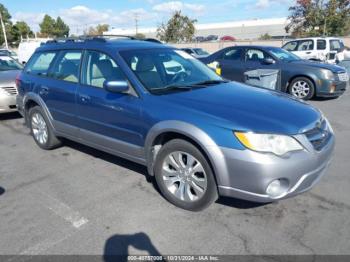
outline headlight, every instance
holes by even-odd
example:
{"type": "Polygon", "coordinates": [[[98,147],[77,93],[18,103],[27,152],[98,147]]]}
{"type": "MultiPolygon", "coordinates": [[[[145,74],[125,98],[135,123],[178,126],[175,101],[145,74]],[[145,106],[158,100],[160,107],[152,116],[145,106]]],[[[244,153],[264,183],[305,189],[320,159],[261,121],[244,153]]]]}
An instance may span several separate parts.
{"type": "Polygon", "coordinates": [[[335,80],[335,76],[333,72],[329,70],[325,69],[321,70],[321,71],[324,79],[331,80],[335,80]]]}
{"type": "Polygon", "coordinates": [[[5,91],[5,90],[0,87],[0,95],[5,96],[9,96],[9,93],[5,91]]]}
{"type": "Polygon", "coordinates": [[[235,135],[242,144],[247,148],[255,151],[262,152],[268,152],[273,153],[279,156],[283,155],[288,152],[293,151],[301,150],[304,148],[292,137],[284,135],[264,134],[260,134],[249,132],[234,132],[235,135]]]}

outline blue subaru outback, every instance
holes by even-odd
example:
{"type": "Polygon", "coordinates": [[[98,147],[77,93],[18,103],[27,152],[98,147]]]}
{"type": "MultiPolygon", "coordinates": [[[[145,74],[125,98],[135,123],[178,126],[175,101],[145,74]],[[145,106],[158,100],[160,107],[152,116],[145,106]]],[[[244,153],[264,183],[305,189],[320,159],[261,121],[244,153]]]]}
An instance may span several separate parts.
{"type": "Polygon", "coordinates": [[[39,47],[28,62],[17,80],[19,94],[17,99],[18,109],[24,117],[37,145],[44,149],[52,149],[60,146],[63,137],[130,160],[147,166],[149,174],[154,177],[163,196],[176,206],[190,210],[202,210],[221,195],[259,202],[269,202],[293,196],[309,189],[320,179],[329,163],[334,147],[334,135],[327,119],[315,108],[303,102],[281,93],[246,86],[242,84],[224,80],[206,66],[183,51],[162,44],[123,38],[94,37],[51,41],[39,47]]]}

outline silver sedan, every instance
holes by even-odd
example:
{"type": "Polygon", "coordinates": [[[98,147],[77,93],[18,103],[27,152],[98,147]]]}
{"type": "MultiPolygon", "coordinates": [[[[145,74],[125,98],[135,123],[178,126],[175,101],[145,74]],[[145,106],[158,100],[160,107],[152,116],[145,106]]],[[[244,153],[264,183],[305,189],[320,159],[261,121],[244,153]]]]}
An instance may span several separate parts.
{"type": "Polygon", "coordinates": [[[12,112],[17,110],[16,103],[17,90],[15,81],[17,76],[22,69],[22,65],[20,65],[17,61],[10,57],[6,56],[0,56],[0,114],[3,113],[12,112]]]}

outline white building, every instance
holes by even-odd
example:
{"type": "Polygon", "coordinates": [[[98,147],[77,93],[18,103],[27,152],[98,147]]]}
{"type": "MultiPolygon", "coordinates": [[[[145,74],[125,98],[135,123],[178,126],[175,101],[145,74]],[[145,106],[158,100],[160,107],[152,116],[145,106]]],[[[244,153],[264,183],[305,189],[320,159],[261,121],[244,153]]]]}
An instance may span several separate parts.
{"type": "MultiPolygon", "coordinates": [[[[273,37],[283,37],[288,35],[285,30],[285,28],[288,22],[287,18],[274,18],[272,19],[258,19],[241,21],[237,21],[216,23],[200,24],[196,24],[196,31],[195,35],[200,36],[217,35],[220,37],[226,35],[232,36],[238,39],[257,39],[262,35],[266,33],[273,37]]],[[[126,29],[120,28],[113,28],[104,34],[135,35],[135,28],[130,28],[126,29]]],[[[151,28],[139,28],[138,32],[146,35],[146,37],[156,37],[156,26],[151,28]]]]}

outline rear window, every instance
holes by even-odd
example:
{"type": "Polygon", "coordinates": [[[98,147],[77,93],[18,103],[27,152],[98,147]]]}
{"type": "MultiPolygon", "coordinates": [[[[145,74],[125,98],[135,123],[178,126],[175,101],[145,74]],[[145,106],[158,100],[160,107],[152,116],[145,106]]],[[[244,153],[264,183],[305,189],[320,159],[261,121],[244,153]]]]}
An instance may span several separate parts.
{"type": "Polygon", "coordinates": [[[45,52],[41,53],[35,53],[32,57],[27,64],[25,68],[25,72],[30,74],[37,75],[46,76],[48,75],[48,71],[53,61],[56,54],[56,52],[45,52]]]}

